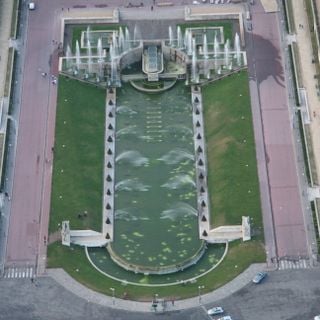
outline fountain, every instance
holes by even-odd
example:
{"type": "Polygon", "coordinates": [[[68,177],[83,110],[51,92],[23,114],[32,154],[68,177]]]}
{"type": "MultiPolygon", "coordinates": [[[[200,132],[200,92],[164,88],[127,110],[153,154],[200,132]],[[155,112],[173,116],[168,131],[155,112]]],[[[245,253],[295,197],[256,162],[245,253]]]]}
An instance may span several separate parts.
{"type": "Polygon", "coordinates": [[[230,65],[230,59],[229,54],[230,48],[229,39],[227,39],[224,46],[224,62],[225,68],[230,69],[231,66],[232,68],[232,65],[230,65]]]}
{"type": "Polygon", "coordinates": [[[73,65],[73,62],[72,53],[69,45],[67,45],[66,52],[66,66],[67,70],[71,69],[73,65]]]}
{"type": "Polygon", "coordinates": [[[197,69],[197,59],[196,44],[196,40],[194,39],[192,39],[192,78],[191,76],[192,82],[197,82],[198,78],[197,69]]]}
{"type": "Polygon", "coordinates": [[[86,32],[86,40],[85,38],[86,42],[90,41],[91,43],[91,30],[90,26],[88,26],[86,32]]]}
{"type": "Polygon", "coordinates": [[[203,39],[203,50],[204,58],[207,59],[208,59],[209,55],[208,54],[208,49],[207,36],[208,35],[204,34],[203,39]]]}
{"type": "Polygon", "coordinates": [[[136,167],[142,166],[143,165],[147,165],[149,162],[148,158],[142,156],[140,152],[132,150],[128,150],[123,152],[116,157],[116,162],[123,161],[127,162],[136,167]]]}
{"type": "Polygon", "coordinates": [[[138,45],[140,40],[141,40],[141,33],[138,26],[136,25],[135,24],[133,38],[134,45],[138,45]]]}
{"type": "MultiPolygon", "coordinates": [[[[130,126],[128,126],[119,130],[118,130],[116,134],[118,139],[121,137],[119,136],[126,135],[130,135],[128,134],[136,135],[138,131],[136,127],[137,126],[132,125],[130,126]]],[[[117,108],[117,113],[119,112],[121,115],[121,111],[120,113],[119,110],[121,108],[117,108]]]]}
{"type": "Polygon", "coordinates": [[[178,202],[177,202],[170,207],[170,209],[164,210],[161,214],[161,219],[165,219],[176,220],[182,219],[182,217],[189,216],[197,216],[198,212],[193,207],[186,203],[178,202]]]}
{"type": "Polygon", "coordinates": [[[218,68],[218,62],[219,48],[219,44],[216,33],[214,39],[214,60],[215,70],[219,69],[218,68]]]}
{"type": "Polygon", "coordinates": [[[169,31],[169,46],[173,46],[173,33],[172,26],[169,26],[168,33],[169,31]]]}
{"type": "Polygon", "coordinates": [[[239,66],[241,66],[241,54],[240,39],[238,33],[235,34],[234,46],[237,64],[239,66]]]}
{"type": "Polygon", "coordinates": [[[188,31],[189,33],[188,29],[186,29],[184,35],[184,48],[185,46],[187,53],[188,51],[188,31]]]}
{"type": "Polygon", "coordinates": [[[116,79],[116,71],[117,67],[115,55],[114,49],[112,43],[110,46],[110,61],[111,71],[110,75],[111,81],[113,84],[116,79]]]}
{"type": "Polygon", "coordinates": [[[90,74],[92,73],[92,53],[91,44],[89,40],[87,42],[87,58],[88,64],[87,73],[90,74]]]}
{"type": "Polygon", "coordinates": [[[141,191],[145,192],[149,190],[149,186],[145,184],[144,184],[137,178],[133,178],[131,179],[127,179],[119,181],[115,186],[115,190],[118,191],[141,191]]]}
{"type": "Polygon", "coordinates": [[[76,63],[77,71],[79,71],[81,62],[80,53],[80,49],[79,42],[77,39],[76,44],[76,63]]]}
{"type": "Polygon", "coordinates": [[[114,56],[118,56],[119,54],[119,45],[117,39],[116,34],[117,33],[113,32],[112,37],[112,43],[114,52],[114,56]]]}
{"type": "Polygon", "coordinates": [[[103,59],[103,53],[102,42],[101,38],[99,38],[97,44],[97,53],[99,61],[103,59]]]}
{"type": "Polygon", "coordinates": [[[131,47],[130,34],[128,29],[126,26],[125,33],[125,49],[126,51],[131,49],[131,47]]]}
{"type": "Polygon", "coordinates": [[[186,159],[189,160],[193,161],[194,159],[194,155],[191,153],[183,149],[176,149],[172,150],[168,153],[160,158],[158,160],[162,161],[167,164],[170,165],[177,164],[184,160],[185,161],[186,159]]]}
{"type": "Polygon", "coordinates": [[[194,188],[196,187],[195,181],[193,179],[190,175],[186,174],[180,174],[168,179],[170,180],[161,186],[162,187],[170,189],[177,189],[188,186],[188,185],[194,188]]]}
{"type": "Polygon", "coordinates": [[[123,31],[122,27],[120,27],[119,32],[119,44],[118,42],[119,48],[119,52],[121,53],[125,51],[126,51],[125,46],[125,40],[123,31]]]}
{"type": "Polygon", "coordinates": [[[188,54],[187,52],[188,55],[192,55],[193,52],[192,51],[193,47],[192,49],[192,34],[190,30],[188,28],[187,39],[187,50],[188,54]]]}
{"type": "Polygon", "coordinates": [[[206,75],[207,79],[210,79],[211,78],[210,69],[209,62],[208,58],[205,58],[204,61],[204,74],[206,75]]]}
{"type": "Polygon", "coordinates": [[[180,26],[178,26],[177,29],[177,46],[178,48],[182,48],[183,47],[183,43],[182,34],[180,26]]]}

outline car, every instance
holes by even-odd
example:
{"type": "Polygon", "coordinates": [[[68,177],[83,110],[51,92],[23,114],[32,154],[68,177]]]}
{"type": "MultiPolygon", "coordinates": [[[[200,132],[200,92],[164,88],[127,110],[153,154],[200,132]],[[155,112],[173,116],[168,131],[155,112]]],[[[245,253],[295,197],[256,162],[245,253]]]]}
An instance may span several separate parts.
{"type": "Polygon", "coordinates": [[[228,316],[224,316],[216,320],[232,320],[231,316],[226,315],[228,316]]]}
{"type": "Polygon", "coordinates": [[[252,281],[253,283],[257,284],[261,283],[261,282],[267,275],[267,273],[265,272],[258,272],[255,276],[252,281]]]}
{"type": "Polygon", "coordinates": [[[314,318],[314,320],[320,320],[320,313],[318,316],[317,314],[314,318]]]}
{"type": "Polygon", "coordinates": [[[29,10],[35,10],[35,3],[34,2],[30,2],[28,5],[29,10]]]}
{"type": "Polygon", "coordinates": [[[213,315],[222,314],[224,311],[222,307],[214,307],[212,308],[207,310],[207,314],[211,316],[213,315]]]}
{"type": "Polygon", "coordinates": [[[192,4],[196,5],[200,4],[200,2],[196,0],[195,0],[191,2],[193,3],[192,4]]]}

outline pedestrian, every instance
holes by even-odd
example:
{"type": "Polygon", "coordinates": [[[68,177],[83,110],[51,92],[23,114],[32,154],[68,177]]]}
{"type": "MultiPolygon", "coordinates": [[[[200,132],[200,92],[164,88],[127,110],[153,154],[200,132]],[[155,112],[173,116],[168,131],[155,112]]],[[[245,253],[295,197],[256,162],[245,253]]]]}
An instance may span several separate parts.
{"type": "Polygon", "coordinates": [[[174,299],[172,299],[172,306],[174,306],[174,299]]]}
{"type": "Polygon", "coordinates": [[[153,6],[151,6],[151,11],[153,11],[153,6]]]}

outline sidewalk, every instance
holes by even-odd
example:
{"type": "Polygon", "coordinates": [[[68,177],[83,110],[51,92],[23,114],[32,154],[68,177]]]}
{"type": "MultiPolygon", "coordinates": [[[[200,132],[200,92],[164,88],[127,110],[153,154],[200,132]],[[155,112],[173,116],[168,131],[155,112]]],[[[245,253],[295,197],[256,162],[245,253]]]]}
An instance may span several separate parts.
{"type": "MultiPolygon", "coordinates": [[[[62,269],[47,269],[47,274],[63,287],[79,297],[87,301],[101,305],[129,311],[150,312],[154,310],[151,307],[151,302],[139,302],[110,297],[94,291],[86,287],[75,280],[62,269]]],[[[176,311],[196,307],[214,302],[226,298],[242,288],[250,282],[256,273],[266,269],[266,264],[253,264],[237,277],[225,285],[212,292],[202,295],[200,300],[198,297],[175,301],[174,305],[169,303],[165,311],[176,311]]],[[[158,299],[162,299],[162,297],[158,297],[158,299]]],[[[158,311],[162,311],[161,307],[158,311]]]]}
{"type": "Polygon", "coordinates": [[[313,79],[316,74],[315,66],[312,62],[313,58],[313,54],[310,35],[310,30],[308,24],[308,19],[306,10],[303,1],[295,1],[293,8],[293,12],[296,28],[296,41],[299,54],[302,82],[300,85],[305,88],[308,101],[310,118],[311,118],[310,128],[312,139],[313,154],[316,166],[317,180],[319,181],[320,176],[319,172],[320,168],[320,138],[319,140],[320,132],[320,102],[316,91],[317,79],[313,79]]]}

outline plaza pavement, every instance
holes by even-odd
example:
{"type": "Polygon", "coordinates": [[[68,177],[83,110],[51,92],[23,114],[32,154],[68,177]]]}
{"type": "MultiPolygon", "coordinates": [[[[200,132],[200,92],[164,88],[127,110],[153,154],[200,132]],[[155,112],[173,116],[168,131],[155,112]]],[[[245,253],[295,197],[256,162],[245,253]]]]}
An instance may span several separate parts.
{"type": "MultiPolygon", "coordinates": [[[[146,320],[159,319],[182,320],[209,320],[206,310],[214,306],[221,306],[226,310],[225,315],[230,315],[235,320],[273,320],[284,319],[289,320],[312,319],[316,314],[320,314],[320,306],[319,302],[320,296],[320,268],[314,268],[306,270],[291,270],[270,272],[266,280],[259,285],[248,284],[233,294],[208,304],[204,301],[196,307],[183,310],[173,310],[169,300],[170,309],[166,313],[158,312],[142,312],[131,308],[127,311],[116,308],[119,300],[115,301],[114,308],[112,299],[105,297],[104,305],[95,303],[88,299],[83,299],[67,290],[50,277],[41,277],[32,282],[28,279],[0,279],[0,320],[41,320],[45,319],[54,320],[99,320],[103,319],[110,320],[146,320]]],[[[149,306],[151,311],[151,302],[149,306]]]]}
{"type": "MultiPolygon", "coordinates": [[[[145,302],[138,302],[129,300],[125,300],[116,298],[114,304],[112,297],[94,291],[86,287],[75,280],[62,269],[48,269],[47,274],[67,290],[81,298],[100,305],[107,306],[111,306],[117,309],[121,309],[129,311],[150,312],[151,301],[145,302]]],[[[201,295],[201,304],[213,303],[221,299],[226,298],[239,290],[252,281],[255,274],[260,271],[267,270],[265,264],[253,264],[238,276],[225,285],[209,293],[201,295]]],[[[199,306],[199,297],[197,297],[181,300],[176,300],[173,305],[169,303],[167,310],[181,310],[199,306]]],[[[155,286],[154,290],[157,290],[155,286]]]]}
{"type": "Polygon", "coordinates": [[[303,1],[297,1],[293,6],[293,14],[296,28],[295,36],[295,40],[297,44],[299,62],[300,66],[302,83],[299,83],[300,87],[305,87],[308,101],[310,118],[311,118],[310,128],[312,136],[313,157],[316,164],[316,173],[317,175],[315,183],[319,185],[320,177],[320,139],[318,138],[320,135],[320,103],[319,98],[317,95],[317,91],[318,80],[314,77],[317,73],[315,65],[312,61],[314,59],[313,54],[310,33],[310,29],[306,9],[303,1]]]}
{"type": "Polygon", "coordinates": [[[304,218],[301,196],[300,182],[298,178],[298,171],[295,145],[293,139],[293,134],[291,114],[288,98],[288,90],[286,78],[279,17],[278,13],[265,13],[260,3],[256,0],[255,5],[251,7],[253,31],[248,34],[248,63],[250,79],[254,81],[257,89],[256,95],[252,95],[252,109],[260,108],[260,120],[258,113],[253,114],[255,123],[262,123],[262,137],[265,150],[257,149],[262,153],[257,155],[262,161],[261,166],[266,166],[267,180],[269,199],[267,194],[261,193],[262,201],[262,206],[268,207],[265,203],[270,200],[271,207],[267,208],[272,212],[263,212],[264,218],[267,252],[271,250],[278,259],[297,259],[301,257],[308,258],[309,254],[307,240],[307,233],[304,218]],[[274,248],[272,237],[276,240],[274,248]],[[261,156],[264,151],[265,159],[261,156]]]}
{"type": "MultiPolygon", "coordinates": [[[[320,104],[319,98],[317,94],[317,88],[318,82],[315,78],[316,72],[315,64],[311,62],[314,58],[312,48],[310,31],[306,9],[303,1],[297,1],[292,5],[293,11],[293,15],[296,28],[293,40],[297,43],[298,59],[300,74],[300,78],[302,82],[298,85],[305,89],[308,103],[307,107],[311,122],[305,126],[309,126],[311,135],[312,151],[313,162],[315,163],[315,175],[312,187],[319,185],[320,177],[320,104]]],[[[308,239],[308,248],[310,256],[315,261],[317,249],[315,233],[313,222],[312,212],[310,212],[310,201],[305,198],[305,206],[306,210],[305,215],[305,224],[308,231],[307,237],[308,239]]],[[[303,173],[300,177],[301,182],[305,181],[305,187],[302,193],[304,198],[308,193],[307,189],[309,186],[303,173]]],[[[289,36],[286,41],[290,42],[289,36]]],[[[303,159],[303,154],[299,157],[303,159]]]]}

